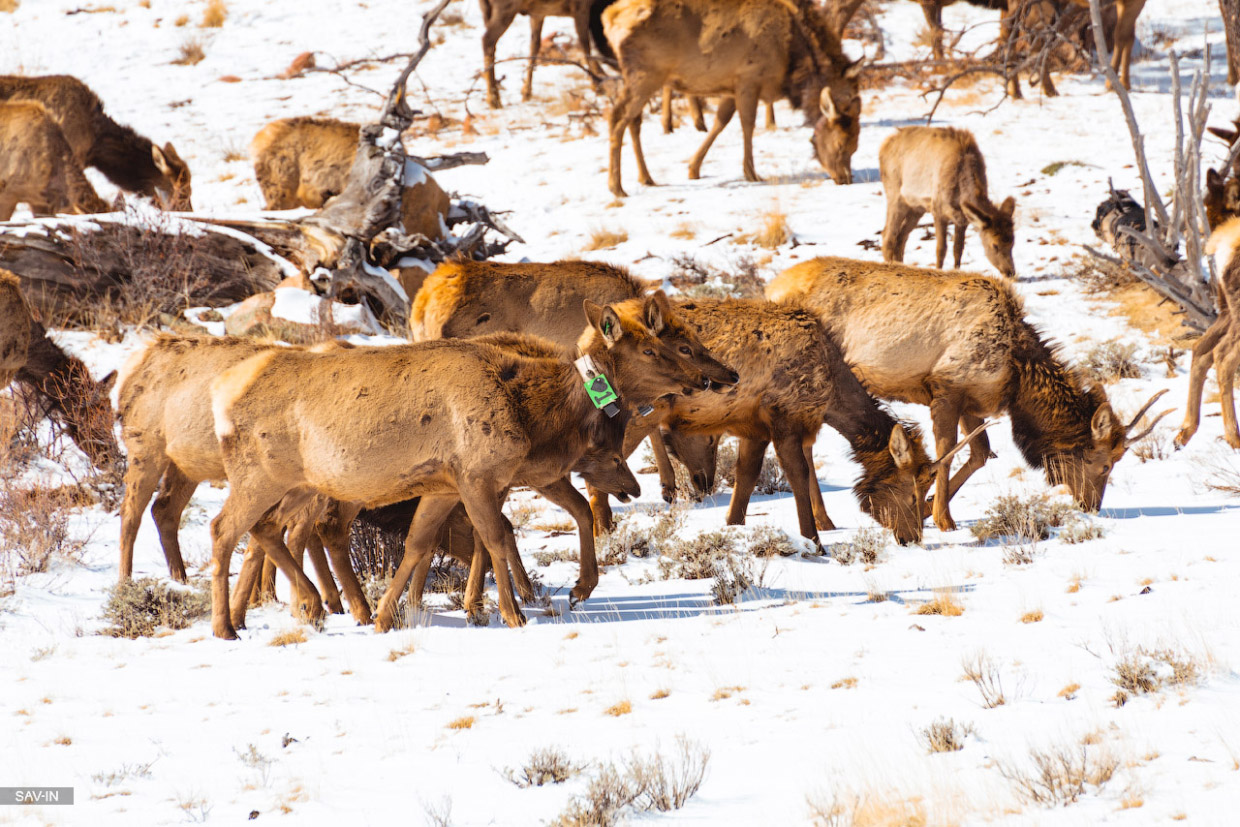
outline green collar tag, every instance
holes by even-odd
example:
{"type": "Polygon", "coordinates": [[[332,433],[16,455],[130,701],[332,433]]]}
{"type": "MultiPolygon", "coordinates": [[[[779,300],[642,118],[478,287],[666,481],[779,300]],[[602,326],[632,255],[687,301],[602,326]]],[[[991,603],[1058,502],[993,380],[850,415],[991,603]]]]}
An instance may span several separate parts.
{"type": "Polygon", "coordinates": [[[621,411],[618,402],[618,396],[603,373],[598,370],[589,355],[577,359],[574,363],[584,381],[584,387],[591,401],[597,409],[601,409],[609,417],[615,417],[621,411]]]}

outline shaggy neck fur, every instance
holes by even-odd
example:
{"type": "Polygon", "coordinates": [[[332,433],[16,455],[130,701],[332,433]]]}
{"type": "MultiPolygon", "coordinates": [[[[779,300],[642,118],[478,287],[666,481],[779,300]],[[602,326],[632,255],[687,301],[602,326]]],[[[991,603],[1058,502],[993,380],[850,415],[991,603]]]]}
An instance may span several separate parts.
{"type": "Polygon", "coordinates": [[[117,124],[99,108],[92,116],[95,139],[86,160],[87,165],[93,166],[119,188],[149,196],[155,196],[156,184],[164,179],[152,156],[152,142],[127,126],[117,124]]]}
{"type": "Polygon", "coordinates": [[[1014,441],[1031,467],[1044,468],[1048,457],[1072,453],[1079,454],[1093,447],[1092,418],[1105,399],[1101,390],[1096,388],[1080,388],[1078,379],[1058,361],[1051,347],[1044,343],[1032,327],[1022,321],[1013,355],[1015,370],[1008,403],[1014,441]]]}
{"type": "Polygon", "coordinates": [[[788,70],[785,81],[785,94],[792,104],[808,115],[817,116],[821,90],[832,75],[839,75],[848,62],[838,38],[822,18],[821,13],[811,2],[801,0],[797,3],[798,13],[793,15],[788,70]]]}
{"type": "Polygon", "coordinates": [[[893,429],[897,426],[902,426],[908,438],[914,458],[915,467],[922,468],[930,462],[924,450],[919,429],[912,424],[900,422],[884,409],[876,404],[860,419],[855,421],[854,433],[841,433],[849,442],[853,459],[863,467],[863,473],[852,489],[858,501],[867,507],[872,497],[887,484],[882,481],[890,479],[898,472],[890,450],[890,441],[893,429]]]}

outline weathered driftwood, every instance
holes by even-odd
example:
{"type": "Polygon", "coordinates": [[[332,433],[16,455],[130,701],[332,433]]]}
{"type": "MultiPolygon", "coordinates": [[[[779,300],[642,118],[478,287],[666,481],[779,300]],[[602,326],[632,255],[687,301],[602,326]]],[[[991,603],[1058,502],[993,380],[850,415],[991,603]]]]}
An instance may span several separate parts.
{"type": "Polygon", "coordinates": [[[1196,73],[1190,89],[1187,111],[1183,109],[1178,56],[1171,52],[1172,92],[1176,137],[1174,156],[1175,185],[1170,215],[1152,180],[1141,134],[1128,93],[1111,67],[1102,33],[1099,0],[1090,0],[1097,64],[1121,102],[1142,183],[1144,204],[1139,206],[1126,192],[1111,189],[1110,197],[1100,205],[1094,224],[1095,233],[1118,253],[1118,260],[1086,247],[1092,254],[1123,265],[1158,293],[1181,306],[1185,325],[1202,332],[1217,318],[1218,311],[1208,284],[1208,265],[1201,247],[1209,231],[1202,195],[1201,166],[1201,145],[1210,108],[1207,100],[1210,56],[1206,49],[1205,70],[1196,73]]]}

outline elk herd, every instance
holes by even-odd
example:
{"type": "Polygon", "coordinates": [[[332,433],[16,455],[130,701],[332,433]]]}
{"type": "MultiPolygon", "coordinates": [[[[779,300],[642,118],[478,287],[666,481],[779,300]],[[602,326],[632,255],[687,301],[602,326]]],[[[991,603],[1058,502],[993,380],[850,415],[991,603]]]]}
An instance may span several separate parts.
{"type": "MultiPolygon", "coordinates": [[[[967,130],[918,126],[897,129],[878,150],[887,208],[880,263],[829,256],[802,262],[773,277],[760,299],[672,297],[619,266],[576,260],[543,263],[443,262],[410,297],[408,342],[385,347],[334,342],[308,347],[241,338],[161,334],[131,357],[119,374],[116,410],[127,460],[121,509],[120,578],[131,578],[137,532],[148,503],[172,579],[188,579],[178,536],[182,515],[200,482],[227,481],[229,494],[211,526],[212,632],[233,639],[267,562],[290,579],[295,612],[309,621],[347,608],[358,622],[389,630],[409,580],[416,605],[436,547],[471,566],[464,606],[480,612],[485,571],[493,571],[505,624],[526,622],[518,603],[536,596],[503,504],[514,486],[529,487],[566,511],[577,525],[580,569],[570,602],[587,601],[600,580],[595,539],[613,526],[610,496],[626,501],[640,492],[626,459],[648,438],[667,501],[675,496],[674,455],[700,491],[712,490],[720,435],[740,439],[727,524],[742,524],[767,450],[771,445],[793,493],[799,534],[817,545],[819,531],[834,529],[819,486],[812,448],[824,423],[845,438],[858,469],[853,494],[862,510],[905,544],[921,542],[926,516],[943,532],[956,529],[949,502],[992,455],[985,428],[1007,415],[1020,455],[1092,511],[1100,507],[1113,466],[1159,421],[1142,422],[1159,393],[1134,414],[1122,418],[1101,387],[1087,383],[1029,323],[1014,281],[1014,198],[992,201],[980,145],[967,130]],[[388,520],[406,533],[404,557],[378,604],[371,607],[349,560],[350,526],[360,520],[388,520]],[[901,264],[910,234],[927,211],[934,218],[935,270],[901,264]],[[955,227],[952,264],[959,269],[970,225],[999,277],[944,270],[949,229],[955,227]],[[928,406],[934,444],[885,405],[892,401],[928,406]],[[252,538],[235,583],[230,583],[231,557],[245,534],[252,538]],[[308,552],[318,585],[301,568],[308,552]],[[952,460],[967,447],[967,460],[953,472],[952,460]]],[[[641,185],[653,186],[641,143],[641,117],[655,94],[715,99],[715,122],[688,166],[695,180],[716,137],[737,114],[743,131],[743,178],[759,182],[751,148],[758,104],[787,98],[812,127],[814,156],[837,184],[849,184],[860,131],[863,62],[848,59],[841,46],[841,22],[812,0],[482,0],[486,99],[500,106],[494,47],[518,13],[531,17],[531,54],[537,58],[545,16],[571,16],[594,77],[602,60],[619,68],[621,83],[608,120],[608,188],[621,197],[621,149],[628,132],[641,185]]],[[[161,146],[109,118],[96,94],[75,77],[0,77],[0,220],[24,202],[36,215],[109,210],[82,171],[91,166],[120,188],[175,210],[191,210],[190,170],[169,142],[161,146]]],[[[269,210],[321,206],[343,190],[358,143],[358,124],[297,116],[271,122],[252,141],[254,170],[269,210]]],[[[1217,366],[1227,442],[1240,449],[1232,397],[1240,340],[1231,320],[1240,310],[1240,217],[1218,227],[1208,247],[1217,262],[1220,319],[1194,348],[1188,409],[1177,443],[1186,444],[1197,429],[1204,375],[1217,366]]],[[[7,384],[38,358],[44,334],[11,275],[0,270],[0,382],[7,384]]],[[[442,189],[418,173],[407,174],[400,220],[408,233],[440,234],[450,205],[442,189]]],[[[1137,1],[1119,1],[1115,61],[1126,84],[1137,1]]],[[[104,460],[116,452],[110,419],[105,433],[80,434],[104,460]]],[[[918,0],[935,27],[946,1],[918,0]]],[[[1224,201],[1227,179],[1211,172],[1212,198],[1224,201]]],[[[106,407],[106,382],[82,395],[106,407]]],[[[535,60],[527,65],[521,98],[530,98],[535,60]]]]}

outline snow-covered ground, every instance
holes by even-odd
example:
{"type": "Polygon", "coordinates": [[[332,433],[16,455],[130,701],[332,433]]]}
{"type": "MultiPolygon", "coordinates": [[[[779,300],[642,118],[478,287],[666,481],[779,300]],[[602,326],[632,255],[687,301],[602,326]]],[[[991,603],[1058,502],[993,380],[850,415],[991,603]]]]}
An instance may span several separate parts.
{"type": "MultiPolygon", "coordinates": [[[[267,645],[295,623],[282,606],[254,611],[240,642],[215,641],[207,624],[136,642],[95,635],[107,589],[116,580],[118,518],[99,509],[83,513],[76,527],[92,533],[83,563],[20,579],[0,618],[0,783],[75,786],[74,807],[0,808],[0,823],[155,824],[184,822],[419,823],[450,810],[451,824],[540,825],[562,812],[595,770],[560,785],[518,789],[503,774],[546,746],[586,764],[674,750],[680,735],[711,750],[705,783],[681,811],[636,816],[640,822],[743,825],[805,823],[832,801],[863,801],[856,824],[1236,823],[1240,795],[1240,614],[1230,587],[1240,580],[1240,503],[1206,486],[1214,465],[1240,462],[1222,442],[1217,400],[1206,403],[1201,431],[1185,451],[1169,450],[1179,412],[1158,426],[1156,459],[1127,456],[1115,469],[1097,525],[1106,536],[1085,543],[1039,542],[1030,565],[1006,565],[1004,546],[976,544],[968,529],[1001,494],[1043,491],[1042,475],[1024,467],[1004,424],[990,431],[997,456],[965,486],[951,505],[961,530],[945,534],[929,526],[922,547],[889,546],[873,566],[799,556],[770,563],[763,590],[728,608],[710,606],[710,580],[642,582],[658,567],[642,559],[609,568],[582,611],[566,611],[575,564],[535,565],[532,552],[574,547],[577,539],[527,528],[518,542],[563,609],[517,630],[467,628],[460,612],[439,611],[415,628],[380,636],[338,615],[298,646],[267,645]],[[1031,748],[1116,761],[1115,775],[1068,807],[1044,808],[1020,799],[1003,769],[1028,768],[1031,748]],[[1113,702],[1115,662],[1138,648],[1187,652],[1203,673],[1200,683],[1113,702]],[[942,717],[973,726],[962,751],[928,754],[920,730],[942,717]],[[1000,674],[1006,703],[988,709],[963,668],[982,655],[1000,674]],[[947,588],[965,611],[959,616],[916,616],[913,608],[947,588]]],[[[836,187],[812,160],[806,127],[781,104],[778,130],[755,135],[759,185],[741,179],[739,130],[732,126],[711,152],[700,181],[686,181],[686,164],[701,137],[686,125],[667,137],[649,120],[645,148],[658,188],[640,187],[625,149],[626,201],[608,194],[603,120],[570,119],[567,92],[587,88],[575,68],[540,67],[532,103],[518,103],[521,62],[500,64],[506,109],[490,112],[481,95],[479,8],[463,1],[410,86],[417,107],[449,117],[449,127],[409,142],[417,154],[484,149],[491,164],[440,173],[442,186],[513,212],[508,221],[528,242],[510,249],[511,260],[583,255],[623,264],[648,277],[666,276],[680,253],[721,265],[751,256],[767,278],[796,261],[827,254],[874,258],[884,213],[876,150],[895,127],[918,122],[930,103],[905,84],[867,92],[855,185],[836,187]],[[772,252],[734,241],[774,211],[785,213],[799,243],[772,252]],[[582,252],[597,230],[628,235],[611,250],[582,252]]],[[[319,51],[319,63],[411,50],[426,1],[230,0],[222,28],[198,29],[204,2],[24,0],[15,15],[0,15],[0,72],[77,74],[99,92],[112,116],[162,143],[171,140],[192,168],[195,208],[232,215],[262,206],[244,148],[267,120],[306,113],[362,120],[382,99],[327,73],[277,80],[298,52],[319,51]],[[171,65],[183,41],[200,38],[207,57],[195,66],[171,65]]],[[[1183,405],[1189,361],[1181,343],[1174,376],[1167,376],[1165,338],[1142,332],[1071,278],[1107,181],[1136,188],[1132,151],[1117,100],[1094,77],[1059,78],[1060,98],[1011,101],[984,115],[1001,92],[987,80],[949,93],[935,120],[973,129],[987,158],[992,197],[1016,196],[1018,285],[1032,317],[1074,359],[1107,339],[1136,344],[1145,375],[1107,387],[1122,416],[1165,387],[1165,403],[1183,405]]],[[[1156,182],[1166,189],[1173,142],[1167,49],[1190,53],[1182,68],[1198,68],[1204,39],[1223,53],[1217,6],[1204,0],[1149,0],[1137,34],[1151,49],[1134,68],[1134,101],[1156,182]]],[[[814,452],[837,544],[869,525],[849,491],[855,473],[842,438],[825,428],[814,452]]],[[[181,531],[191,572],[205,573],[209,525],[224,492],[203,486],[181,531]]],[[[922,12],[912,1],[883,7],[889,59],[913,57],[922,12]]],[[[61,339],[102,375],[141,343],[135,334],[116,346],[73,332],[61,339]]],[[[754,498],[748,523],[795,530],[795,509],[790,494],[754,498]]],[[[689,510],[683,536],[723,526],[727,492],[689,510]]],[[[149,519],[138,538],[137,575],[164,576],[166,567],[149,519]]],[[[944,11],[950,29],[985,22],[969,38],[993,37],[994,13],[960,4],[944,11]]],[[[1212,123],[1222,126],[1237,113],[1216,59],[1212,123]]],[[[398,63],[351,73],[353,82],[385,91],[398,63]]],[[[500,58],[526,53],[524,20],[500,44],[500,58]]],[[[662,508],[654,475],[642,475],[644,497],[628,509],[662,508]]],[[[933,241],[914,235],[908,262],[931,264],[933,241]]],[[[964,266],[987,271],[978,240],[970,234],[964,266]]],[[[552,506],[535,500],[541,524],[563,520],[552,506]]],[[[899,406],[899,413],[928,424],[925,409],[899,406]]],[[[550,19],[545,31],[571,32],[568,20],[550,19]]]]}

